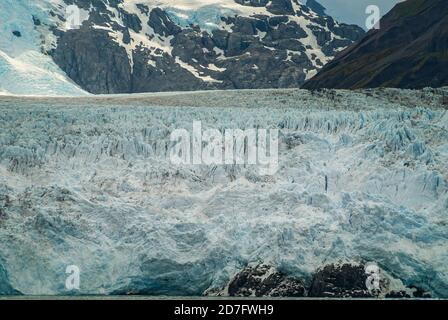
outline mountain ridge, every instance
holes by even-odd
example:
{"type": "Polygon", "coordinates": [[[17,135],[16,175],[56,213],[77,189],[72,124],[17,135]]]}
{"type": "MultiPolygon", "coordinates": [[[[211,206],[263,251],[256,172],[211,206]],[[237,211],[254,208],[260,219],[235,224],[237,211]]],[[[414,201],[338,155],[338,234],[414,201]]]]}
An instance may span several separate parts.
{"type": "Polygon", "coordinates": [[[91,93],[97,94],[203,90],[212,89],[246,89],[298,87],[311,77],[340,51],[361,37],[365,32],[357,26],[338,23],[332,17],[319,15],[297,0],[221,0],[209,1],[197,0],[180,3],[170,0],[154,1],[132,0],[47,0],[40,6],[47,6],[48,18],[38,22],[33,21],[42,38],[41,51],[47,54],[76,85],[91,93]],[[66,29],[65,9],[74,4],[88,17],[78,29],[66,29]]]}
{"type": "Polygon", "coordinates": [[[441,0],[409,0],[398,4],[380,21],[380,30],[371,30],[357,43],[344,50],[333,61],[328,64],[312,79],[308,80],[302,88],[309,89],[329,88],[348,89],[379,87],[392,87],[416,89],[426,87],[440,87],[448,85],[448,73],[443,71],[448,69],[448,2],[441,0]]]}

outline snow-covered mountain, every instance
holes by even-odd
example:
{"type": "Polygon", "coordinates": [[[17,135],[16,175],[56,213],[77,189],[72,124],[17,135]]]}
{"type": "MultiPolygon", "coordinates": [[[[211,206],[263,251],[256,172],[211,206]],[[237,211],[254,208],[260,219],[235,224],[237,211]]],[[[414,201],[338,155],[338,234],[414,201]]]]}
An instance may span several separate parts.
{"type": "Polygon", "coordinates": [[[5,0],[1,4],[9,12],[19,8],[23,14],[4,15],[7,19],[7,27],[2,27],[1,33],[5,35],[0,48],[11,47],[21,48],[21,43],[29,43],[52,59],[68,77],[85,90],[94,93],[127,93],[153,91],[215,89],[297,87],[313,75],[340,51],[361,37],[365,32],[357,26],[338,23],[328,16],[318,14],[297,0],[187,0],[183,1],[165,0],[45,0],[41,1],[5,0]],[[68,28],[67,23],[76,20],[76,12],[72,8],[78,8],[80,27],[68,28]]]}

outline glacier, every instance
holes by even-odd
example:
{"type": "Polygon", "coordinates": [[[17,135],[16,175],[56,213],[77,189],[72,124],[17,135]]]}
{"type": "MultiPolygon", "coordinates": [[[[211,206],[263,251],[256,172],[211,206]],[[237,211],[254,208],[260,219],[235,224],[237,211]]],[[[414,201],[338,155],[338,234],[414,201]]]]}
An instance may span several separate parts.
{"type": "Polygon", "coordinates": [[[50,57],[36,51],[30,50],[16,57],[12,58],[0,50],[0,91],[5,95],[18,95],[71,96],[87,95],[88,94],[70,80],[67,77],[57,66],[50,57]]]}
{"type": "Polygon", "coordinates": [[[1,0],[0,5],[0,91],[3,95],[63,95],[74,96],[88,94],[69,79],[66,75],[53,61],[49,55],[43,52],[43,47],[49,49],[54,41],[52,33],[47,28],[50,23],[48,12],[51,7],[49,2],[22,0],[1,0]],[[18,31],[18,36],[12,33],[18,31]]]}
{"type": "Polygon", "coordinates": [[[17,292],[36,295],[95,294],[134,294],[196,296],[221,288],[239,271],[251,263],[266,263],[288,274],[306,279],[323,264],[344,261],[372,261],[407,285],[415,285],[431,292],[434,297],[448,298],[448,112],[444,103],[448,88],[412,91],[389,89],[355,91],[255,90],[101,96],[72,98],[38,98],[0,97],[0,286],[8,295],[17,292]],[[255,166],[222,166],[177,166],[169,162],[170,134],[176,128],[191,128],[193,121],[202,121],[203,127],[221,130],[228,128],[275,128],[280,130],[279,171],[271,176],[261,176],[255,166]],[[68,291],[65,286],[68,265],[80,266],[80,291],[68,291]]]}

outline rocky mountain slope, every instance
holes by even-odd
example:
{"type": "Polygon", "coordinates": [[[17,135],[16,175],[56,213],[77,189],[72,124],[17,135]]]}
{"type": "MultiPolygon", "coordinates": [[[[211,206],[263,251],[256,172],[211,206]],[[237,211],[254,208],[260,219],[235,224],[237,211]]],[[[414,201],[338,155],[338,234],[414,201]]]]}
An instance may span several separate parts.
{"type": "MultiPolygon", "coordinates": [[[[364,31],[356,26],[338,23],[328,16],[318,14],[297,0],[198,0],[184,1],[162,0],[44,0],[26,16],[41,34],[41,50],[53,58],[57,65],[79,86],[90,93],[129,93],[155,91],[214,89],[297,87],[311,77],[340,51],[362,37],[364,31]],[[73,29],[66,27],[66,8],[76,4],[84,18],[81,27],[73,29]]],[[[15,31],[25,33],[17,23],[15,31]]],[[[15,0],[9,5],[14,6],[15,0]]]]}
{"type": "Polygon", "coordinates": [[[325,88],[342,88],[391,87],[409,88],[436,87],[448,85],[448,0],[408,0],[397,5],[381,21],[379,30],[372,30],[360,41],[347,49],[334,60],[323,68],[318,75],[307,82],[303,87],[308,89],[325,88]]]}

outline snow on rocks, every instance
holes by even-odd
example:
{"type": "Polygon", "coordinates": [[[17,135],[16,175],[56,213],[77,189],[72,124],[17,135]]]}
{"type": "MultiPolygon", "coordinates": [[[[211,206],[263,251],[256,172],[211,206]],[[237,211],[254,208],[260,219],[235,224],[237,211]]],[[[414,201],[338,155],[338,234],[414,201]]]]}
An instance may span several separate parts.
{"type": "Polygon", "coordinates": [[[258,5],[230,0],[206,1],[125,1],[107,2],[103,1],[60,0],[53,6],[55,13],[53,33],[57,39],[56,48],[51,53],[56,63],[82,88],[92,93],[130,93],[164,91],[178,91],[212,89],[237,89],[277,87],[298,87],[341,50],[360,38],[365,33],[361,28],[338,23],[328,16],[320,16],[296,0],[279,1],[275,0],[258,5]],[[88,11],[89,17],[77,30],[65,30],[63,24],[64,10],[69,3],[88,11]],[[113,75],[109,80],[103,74],[113,75]]]}

